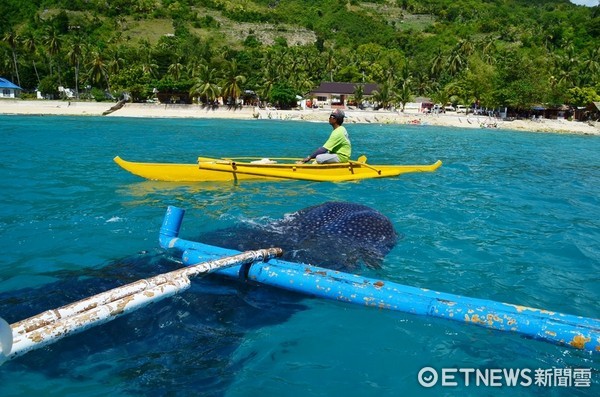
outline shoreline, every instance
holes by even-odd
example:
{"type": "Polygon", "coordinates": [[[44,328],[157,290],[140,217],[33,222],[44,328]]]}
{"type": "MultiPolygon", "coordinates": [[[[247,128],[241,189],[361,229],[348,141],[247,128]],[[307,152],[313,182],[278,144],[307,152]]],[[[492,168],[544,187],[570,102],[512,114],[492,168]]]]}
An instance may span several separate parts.
{"type": "MultiPolygon", "coordinates": [[[[507,121],[481,115],[449,114],[439,114],[427,115],[422,113],[386,111],[375,111],[347,109],[345,124],[377,124],[424,125],[463,128],[492,129],[502,129],[533,132],[543,132],[588,135],[600,135],[600,122],[590,123],[560,119],[522,120],[507,121]]],[[[328,109],[289,110],[263,109],[252,107],[245,107],[233,110],[222,106],[217,109],[209,109],[196,105],[137,103],[126,103],[123,107],[103,117],[175,118],[251,119],[327,122],[328,109]]],[[[9,115],[51,115],[74,116],[100,116],[116,104],[112,102],[84,102],[53,100],[35,100],[1,99],[0,104],[0,114],[9,115]]]]}

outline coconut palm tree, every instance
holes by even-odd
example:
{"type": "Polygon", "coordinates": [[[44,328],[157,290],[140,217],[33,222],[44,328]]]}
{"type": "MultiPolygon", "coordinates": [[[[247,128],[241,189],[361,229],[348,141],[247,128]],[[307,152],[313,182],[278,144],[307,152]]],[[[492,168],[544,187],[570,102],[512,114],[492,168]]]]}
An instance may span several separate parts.
{"type": "Polygon", "coordinates": [[[299,92],[303,93],[307,93],[311,91],[315,86],[315,85],[306,71],[301,71],[296,77],[296,86],[299,92]]]}
{"type": "Polygon", "coordinates": [[[9,49],[5,46],[0,45],[0,71],[5,71],[12,70],[13,68],[11,57],[9,53],[9,49]]]}
{"type": "Polygon", "coordinates": [[[279,79],[285,79],[289,77],[288,70],[289,70],[288,65],[287,58],[288,60],[289,47],[278,46],[274,48],[272,61],[274,66],[275,66],[275,70],[279,79]]]}
{"type": "Polygon", "coordinates": [[[364,84],[356,84],[353,96],[357,106],[360,107],[362,103],[364,100],[364,84]]]}
{"type": "Polygon", "coordinates": [[[451,53],[449,57],[447,62],[448,70],[451,75],[455,75],[459,73],[463,68],[465,64],[466,60],[463,53],[455,49],[451,53]]]}
{"type": "Polygon", "coordinates": [[[464,39],[461,39],[453,48],[447,62],[448,70],[451,75],[455,75],[461,72],[463,69],[468,67],[468,58],[474,51],[474,46],[472,41],[464,39]]]}
{"type": "Polygon", "coordinates": [[[432,94],[432,98],[434,102],[441,104],[443,106],[450,102],[450,95],[447,89],[446,90],[446,87],[440,89],[436,92],[432,94]]]}
{"type": "Polygon", "coordinates": [[[67,55],[70,64],[75,67],[75,95],[78,100],[79,97],[79,78],[80,64],[83,57],[83,53],[84,45],[83,41],[80,35],[76,34],[77,35],[72,36],[69,43],[69,47],[67,55]]]}
{"type": "Polygon", "coordinates": [[[107,86],[107,90],[110,91],[110,85],[109,83],[107,66],[103,58],[99,52],[93,50],[88,66],[88,74],[92,82],[98,83],[104,78],[107,86]]]}
{"type": "Polygon", "coordinates": [[[391,54],[383,58],[381,62],[383,69],[383,75],[385,80],[393,81],[397,81],[397,75],[398,71],[399,63],[398,59],[391,54]]]}
{"type": "Polygon", "coordinates": [[[296,47],[292,47],[287,54],[286,58],[284,60],[285,69],[283,74],[294,81],[295,84],[297,77],[298,73],[301,66],[300,62],[300,58],[296,47]]]}
{"type": "Polygon", "coordinates": [[[142,68],[142,73],[146,76],[157,78],[158,74],[158,70],[159,68],[156,62],[152,56],[152,48],[151,44],[148,40],[144,39],[140,41],[139,46],[136,51],[140,64],[142,68]]]}
{"type": "Polygon", "coordinates": [[[337,66],[336,56],[335,55],[333,49],[329,49],[326,55],[326,59],[325,70],[329,73],[330,79],[333,83],[333,72],[336,70],[337,66]]]}
{"type": "Polygon", "coordinates": [[[126,57],[127,48],[122,45],[109,47],[106,57],[107,68],[110,75],[117,74],[121,71],[126,63],[125,57],[126,57]]]}
{"type": "Polygon", "coordinates": [[[393,82],[389,80],[384,82],[384,83],[380,85],[380,90],[376,90],[372,92],[372,96],[374,101],[378,103],[380,107],[386,109],[390,108],[394,101],[396,96],[393,90],[393,82]]]}
{"type": "Polygon", "coordinates": [[[558,75],[558,79],[559,84],[564,84],[568,89],[578,85],[578,81],[580,77],[578,71],[581,67],[579,65],[580,61],[571,42],[567,42],[564,48],[564,54],[556,56],[554,62],[555,74],[558,75]]]}
{"type": "Polygon", "coordinates": [[[221,81],[221,91],[223,98],[227,99],[227,100],[231,99],[234,105],[235,105],[242,92],[241,85],[246,82],[246,76],[239,74],[238,69],[237,63],[235,59],[227,63],[227,67],[225,71],[224,70],[224,75],[221,81]]]}
{"type": "Polygon", "coordinates": [[[37,78],[38,86],[40,83],[40,77],[37,68],[36,61],[35,61],[38,48],[37,43],[38,45],[38,40],[35,34],[31,31],[27,31],[23,37],[23,45],[26,52],[31,55],[32,59],[33,68],[37,78]]]}
{"type": "Polygon", "coordinates": [[[409,68],[407,64],[405,64],[401,71],[401,79],[400,83],[398,87],[397,96],[398,101],[400,102],[402,106],[401,110],[404,111],[405,104],[409,102],[412,94],[411,90],[412,78],[409,68]]]}
{"type": "Polygon", "coordinates": [[[302,61],[302,65],[304,69],[313,82],[313,86],[318,80],[320,83],[320,78],[316,77],[321,74],[321,69],[319,66],[319,60],[321,55],[319,54],[314,46],[308,47],[302,47],[302,51],[300,57],[302,61]]]}
{"type": "Polygon", "coordinates": [[[142,63],[142,73],[147,76],[156,77],[158,74],[158,65],[150,60],[149,60],[142,63]]]}
{"type": "Polygon", "coordinates": [[[195,96],[204,97],[205,101],[207,104],[215,100],[219,95],[219,87],[217,83],[218,77],[216,69],[206,64],[202,64],[197,67],[196,76],[198,76],[194,79],[194,83],[190,91],[190,95],[193,97],[195,96]]]}
{"type": "Polygon", "coordinates": [[[416,95],[421,96],[425,96],[430,90],[432,84],[429,79],[426,71],[420,70],[416,70],[413,80],[413,85],[412,85],[415,90],[416,95]]]}
{"type": "MultiPolygon", "coordinates": [[[[43,43],[47,52],[50,66],[50,75],[53,75],[53,58],[59,54],[62,47],[62,39],[57,30],[54,26],[47,27],[43,37],[43,43]]],[[[61,81],[60,70],[59,68],[59,82],[61,81]]]]}
{"type": "Polygon", "coordinates": [[[600,47],[596,47],[594,48],[590,48],[586,53],[581,64],[581,67],[583,71],[585,76],[589,78],[588,84],[600,84],[600,47]]]}
{"type": "Polygon", "coordinates": [[[268,101],[268,98],[270,98],[272,90],[276,83],[279,79],[277,78],[277,74],[273,65],[265,64],[263,70],[263,74],[261,82],[262,82],[261,87],[258,93],[262,101],[268,101]]]}
{"type": "Polygon", "coordinates": [[[182,64],[178,61],[175,62],[169,65],[167,72],[175,81],[179,81],[182,76],[184,72],[184,65],[182,64]]]}
{"type": "Polygon", "coordinates": [[[480,43],[482,56],[487,64],[492,65],[496,63],[496,59],[495,56],[497,52],[497,42],[496,38],[490,35],[484,39],[480,43]]]}
{"type": "Polygon", "coordinates": [[[444,54],[442,50],[438,49],[433,59],[431,64],[430,71],[431,76],[435,77],[437,76],[443,71],[444,67],[444,54]]]}
{"type": "Polygon", "coordinates": [[[19,44],[20,38],[16,32],[12,30],[8,30],[10,31],[6,32],[2,40],[7,43],[10,48],[12,52],[12,56],[14,69],[17,80],[17,85],[21,86],[18,67],[17,56],[17,48],[19,44]]]}

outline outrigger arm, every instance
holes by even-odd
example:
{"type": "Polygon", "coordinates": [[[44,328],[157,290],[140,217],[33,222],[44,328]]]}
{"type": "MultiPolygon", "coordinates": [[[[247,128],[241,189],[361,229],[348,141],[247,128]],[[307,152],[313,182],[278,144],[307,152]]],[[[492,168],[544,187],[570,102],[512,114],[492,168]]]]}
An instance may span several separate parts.
{"type": "Polygon", "coordinates": [[[128,284],[37,315],[10,325],[0,318],[0,363],[55,342],[65,337],[108,322],[146,306],[184,291],[191,286],[190,278],[206,274],[225,267],[243,265],[257,261],[263,261],[281,255],[282,251],[278,247],[253,251],[249,251],[217,259],[211,260],[128,284]]]}
{"type": "MultiPolygon", "coordinates": [[[[600,320],[489,300],[473,298],[404,285],[392,282],[369,278],[314,266],[273,259],[273,260],[218,270],[214,273],[230,277],[268,285],[323,298],[366,306],[399,311],[412,314],[436,317],[505,332],[512,332],[531,338],[600,354],[600,320]]],[[[182,209],[175,207],[168,207],[159,238],[162,248],[176,248],[182,251],[183,264],[195,263],[208,259],[233,254],[237,251],[220,248],[177,238],[184,213],[182,209]]]]}

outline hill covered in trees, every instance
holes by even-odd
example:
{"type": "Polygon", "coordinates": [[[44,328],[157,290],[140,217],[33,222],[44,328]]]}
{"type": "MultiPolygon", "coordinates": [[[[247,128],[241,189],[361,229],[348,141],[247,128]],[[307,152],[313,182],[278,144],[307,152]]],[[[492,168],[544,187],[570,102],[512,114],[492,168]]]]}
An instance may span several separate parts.
{"type": "MultiPolygon", "coordinates": [[[[152,98],[154,90],[184,94],[203,102],[210,102],[219,97],[236,99],[253,90],[262,99],[285,106],[298,95],[305,95],[324,81],[378,83],[377,101],[384,107],[409,102],[416,96],[428,96],[436,101],[469,104],[477,101],[485,107],[507,106],[524,110],[538,104],[580,106],[600,98],[600,7],[575,6],[567,0],[390,0],[368,1],[344,0],[97,0],[3,0],[0,5],[0,74],[27,90],[40,89],[43,93],[57,95],[58,86],[71,87],[79,97],[103,99],[105,91],[117,96],[127,91],[136,102],[152,98]]],[[[355,98],[361,100],[360,88],[355,98]]]]}

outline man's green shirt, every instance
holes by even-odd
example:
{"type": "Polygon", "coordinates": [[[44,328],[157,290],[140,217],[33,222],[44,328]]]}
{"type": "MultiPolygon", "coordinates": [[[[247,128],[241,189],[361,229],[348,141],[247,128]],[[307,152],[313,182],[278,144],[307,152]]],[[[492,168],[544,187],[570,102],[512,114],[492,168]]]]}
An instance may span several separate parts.
{"type": "Polygon", "coordinates": [[[351,143],[347,131],[344,126],[340,126],[333,130],[330,136],[323,146],[326,149],[331,153],[337,154],[341,162],[346,162],[350,159],[351,153],[351,143]]]}

